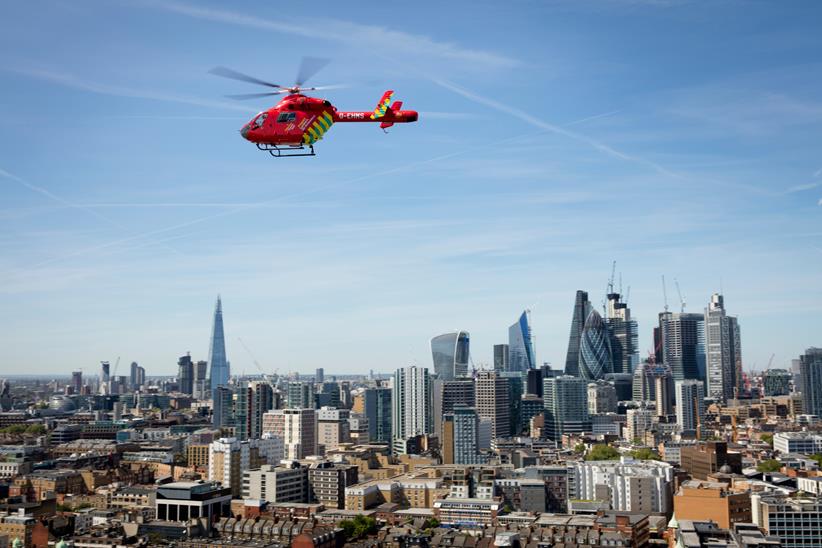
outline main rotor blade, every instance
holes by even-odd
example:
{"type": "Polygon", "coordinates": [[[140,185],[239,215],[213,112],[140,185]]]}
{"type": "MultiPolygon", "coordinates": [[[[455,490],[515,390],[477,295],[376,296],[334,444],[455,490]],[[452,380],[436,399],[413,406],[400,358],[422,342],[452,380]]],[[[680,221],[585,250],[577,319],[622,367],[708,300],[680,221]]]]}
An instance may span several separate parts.
{"type": "Polygon", "coordinates": [[[275,88],[283,88],[283,86],[261,80],[256,78],[222,66],[218,66],[210,70],[209,73],[219,76],[227,78],[265,86],[275,88]]]}
{"type": "Polygon", "coordinates": [[[309,57],[303,57],[301,61],[297,76],[296,85],[297,87],[301,87],[304,83],[330,62],[330,60],[328,59],[309,57]]]}
{"type": "Polygon", "coordinates": [[[288,90],[279,90],[281,91],[258,93],[246,94],[226,95],[225,97],[237,100],[243,100],[259,98],[263,97],[272,96],[285,93],[288,93],[288,90]]]}
{"type": "Polygon", "coordinates": [[[338,89],[350,87],[348,84],[335,84],[337,85],[315,86],[317,87],[302,88],[300,89],[307,90],[321,90],[338,89]]]}

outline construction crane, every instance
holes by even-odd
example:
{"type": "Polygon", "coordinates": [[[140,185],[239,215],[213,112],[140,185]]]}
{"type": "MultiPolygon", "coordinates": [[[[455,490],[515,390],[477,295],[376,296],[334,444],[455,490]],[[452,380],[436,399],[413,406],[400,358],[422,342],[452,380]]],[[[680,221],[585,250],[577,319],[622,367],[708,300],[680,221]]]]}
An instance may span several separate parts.
{"type": "Polygon", "coordinates": [[[667,295],[667,290],[666,286],[665,277],[666,276],[662,275],[663,297],[664,295],[664,312],[666,312],[667,313],[669,309],[667,295]]]}
{"type": "Polygon", "coordinates": [[[118,369],[121,358],[119,355],[116,360],[115,365],[113,371],[110,376],[112,378],[116,376],[116,373],[118,369]]]}
{"type": "Polygon", "coordinates": [[[686,304],[685,300],[682,296],[680,289],[680,286],[677,279],[675,278],[674,280],[681,306],[681,312],[684,313],[685,311],[686,304]]]}
{"type": "Polygon", "coordinates": [[[772,364],[775,357],[775,353],[773,354],[772,354],[768,362],[768,364],[766,368],[766,371],[771,369],[772,364]]]}
{"type": "MultiPolygon", "coordinates": [[[[269,375],[265,372],[260,364],[256,358],[242,338],[238,337],[237,339],[248,354],[256,367],[260,372],[264,379],[274,388],[274,382],[269,379],[269,375]]],[[[278,368],[275,368],[272,376],[273,376],[276,382],[278,368]]]]}

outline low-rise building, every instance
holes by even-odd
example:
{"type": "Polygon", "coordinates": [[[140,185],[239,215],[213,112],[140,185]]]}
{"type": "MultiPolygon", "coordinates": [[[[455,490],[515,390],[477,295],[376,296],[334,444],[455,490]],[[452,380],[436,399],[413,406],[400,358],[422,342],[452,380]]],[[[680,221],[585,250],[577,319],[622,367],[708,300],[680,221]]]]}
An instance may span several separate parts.
{"type": "Polygon", "coordinates": [[[439,522],[445,525],[464,527],[492,526],[496,524],[496,520],[501,507],[500,499],[452,498],[451,496],[434,501],[434,511],[439,522]]]}
{"type": "Polygon", "coordinates": [[[751,523],[751,500],[748,492],[732,492],[727,484],[723,483],[695,480],[691,480],[683,483],[674,498],[674,513],[678,519],[683,519],[695,521],[704,521],[713,520],[722,528],[728,529],[735,523],[751,523]]]}
{"type": "Polygon", "coordinates": [[[159,521],[186,522],[192,518],[206,517],[212,521],[230,512],[231,488],[222,488],[218,482],[179,482],[169,483],[158,487],[156,495],[156,516],[159,521]]]}
{"type": "Polygon", "coordinates": [[[262,465],[259,469],[244,471],[242,494],[244,499],[260,499],[272,503],[285,503],[289,502],[302,503],[307,503],[309,498],[308,467],[296,461],[287,466],[262,465]]]}

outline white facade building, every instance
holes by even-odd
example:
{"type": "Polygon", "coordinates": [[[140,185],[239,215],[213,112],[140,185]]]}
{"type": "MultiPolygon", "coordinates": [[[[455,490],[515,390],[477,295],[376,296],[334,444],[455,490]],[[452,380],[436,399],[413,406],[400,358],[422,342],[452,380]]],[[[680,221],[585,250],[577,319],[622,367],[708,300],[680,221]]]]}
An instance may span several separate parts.
{"type": "Polygon", "coordinates": [[[582,461],[569,464],[569,499],[588,501],[608,501],[612,510],[623,511],[657,513],[668,513],[673,510],[672,499],[672,484],[674,467],[667,463],[656,461],[637,461],[624,457],[619,461],[582,461]]]}

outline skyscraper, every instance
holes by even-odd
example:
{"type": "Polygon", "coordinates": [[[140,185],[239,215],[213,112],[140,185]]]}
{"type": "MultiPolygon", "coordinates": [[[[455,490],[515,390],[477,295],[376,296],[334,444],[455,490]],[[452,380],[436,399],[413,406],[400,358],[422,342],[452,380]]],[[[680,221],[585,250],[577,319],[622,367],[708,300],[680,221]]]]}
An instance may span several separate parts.
{"type": "MultiPolygon", "coordinates": [[[[505,438],[511,436],[511,403],[508,379],[504,378],[502,374],[492,371],[480,371],[475,380],[475,403],[477,414],[480,418],[491,420],[492,429],[492,438],[505,438]]],[[[520,397],[521,395],[521,380],[520,382],[520,397]]]]}
{"type": "Polygon", "coordinates": [[[406,453],[406,441],[418,435],[425,435],[433,433],[432,383],[428,368],[411,366],[397,369],[394,375],[392,392],[392,441],[395,453],[406,453]]]}
{"type": "Polygon", "coordinates": [[[565,372],[566,375],[579,376],[579,360],[582,332],[587,318],[592,309],[591,304],[588,299],[588,293],[579,289],[576,293],[569,338],[568,348],[566,357],[565,372]]]}
{"type": "Polygon", "coordinates": [[[240,440],[261,438],[262,433],[262,420],[265,413],[273,408],[273,389],[266,381],[252,381],[242,383],[235,389],[234,398],[234,418],[235,436],[240,440]]]}
{"type": "Polygon", "coordinates": [[[474,407],[475,403],[475,394],[474,379],[470,378],[448,380],[432,379],[434,430],[437,435],[442,434],[442,423],[445,413],[450,413],[456,405],[462,405],[470,407],[474,407]]]}
{"type": "Polygon", "coordinates": [[[495,371],[509,371],[509,344],[498,344],[493,346],[493,363],[495,371]]]}
{"type": "Polygon", "coordinates": [[[726,315],[723,296],[716,293],[711,296],[710,302],[705,312],[705,343],[708,393],[710,397],[723,401],[734,398],[741,388],[742,367],[740,334],[737,319],[726,315]]]}
{"type": "Polygon", "coordinates": [[[613,361],[610,344],[610,337],[607,326],[598,312],[592,309],[586,321],[582,332],[578,364],[580,377],[588,381],[600,380],[607,374],[612,372],[613,361]]]}
{"type": "Polygon", "coordinates": [[[267,411],[263,416],[263,433],[283,440],[285,458],[292,460],[303,459],[309,456],[317,454],[316,425],[316,413],[313,409],[283,409],[267,411]]]}
{"type": "Polygon", "coordinates": [[[439,379],[446,380],[452,380],[456,378],[466,377],[468,373],[468,367],[470,347],[470,338],[468,332],[458,331],[437,336],[431,339],[430,344],[432,353],[434,372],[439,379]]]}
{"type": "Polygon", "coordinates": [[[287,389],[286,407],[291,408],[315,408],[314,402],[313,385],[310,383],[298,381],[289,381],[287,389]]]}
{"type": "Polygon", "coordinates": [[[670,367],[674,380],[697,379],[705,380],[705,340],[704,315],[695,313],[674,313],[666,311],[659,314],[659,328],[662,363],[670,367]]]}
{"type": "Polygon", "coordinates": [[[315,375],[315,382],[319,383],[323,383],[324,381],[324,368],[316,368],[315,375]]]}
{"type": "Polygon", "coordinates": [[[445,414],[443,418],[443,444],[442,451],[444,464],[470,465],[479,464],[483,462],[479,452],[479,441],[478,436],[479,418],[475,409],[457,404],[451,412],[445,414]]]}
{"type": "Polygon", "coordinates": [[[610,293],[607,295],[608,301],[608,310],[606,320],[609,334],[613,365],[612,369],[614,373],[622,373],[631,374],[639,363],[638,342],[638,326],[636,320],[632,319],[630,309],[626,303],[622,302],[620,293],[610,293]]]}
{"type": "Polygon", "coordinates": [[[212,425],[216,428],[233,426],[234,416],[234,394],[232,389],[228,386],[220,386],[215,388],[212,394],[213,401],[212,402],[213,407],[212,414],[212,425]]]}
{"type": "Polygon", "coordinates": [[[178,388],[180,393],[191,395],[193,394],[194,378],[194,365],[190,353],[179,358],[178,363],[178,388]]]}
{"type": "Polygon", "coordinates": [[[509,327],[509,371],[525,371],[535,368],[536,362],[532,334],[530,315],[530,310],[524,310],[516,323],[509,327]]]}
{"type": "Polygon", "coordinates": [[[385,387],[376,387],[374,388],[367,388],[364,392],[364,413],[368,421],[369,437],[371,442],[391,444],[392,412],[392,389],[385,387]]]}
{"type": "Polygon", "coordinates": [[[75,394],[81,394],[83,385],[82,376],[82,371],[72,371],[72,378],[71,385],[73,390],[75,394]]]}
{"type": "Polygon", "coordinates": [[[227,384],[230,377],[229,365],[226,352],[221,299],[218,295],[215,309],[211,342],[209,350],[210,377],[212,390],[221,385],[227,384]]]}
{"type": "Polygon", "coordinates": [[[129,380],[130,384],[130,388],[133,390],[137,389],[140,385],[138,384],[139,366],[137,362],[131,362],[130,369],[130,376],[129,380]]]}
{"type": "Polygon", "coordinates": [[[822,416],[822,348],[811,347],[807,349],[803,355],[799,357],[800,365],[800,371],[805,413],[820,416],[822,416]]]}
{"type": "Polygon", "coordinates": [[[105,395],[110,393],[110,363],[107,361],[101,361],[101,370],[99,382],[99,394],[105,395]]]}
{"type": "Polygon", "coordinates": [[[705,394],[704,383],[699,380],[687,379],[676,382],[676,410],[677,422],[683,433],[689,433],[697,432],[704,418],[705,410],[705,404],[704,400],[705,394]]]}
{"type": "Polygon", "coordinates": [[[545,418],[544,422],[547,435],[551,440],[559,442],[563,434],[590,431],[591,425],[587,401],[587,380],[568,375],[544,378],[543,397],[545,408],[545,418]]]}

